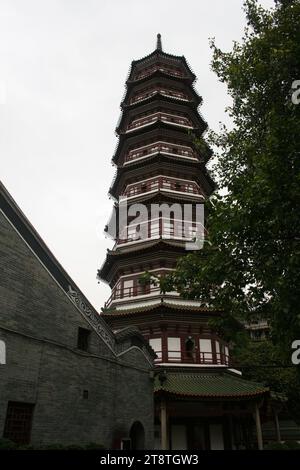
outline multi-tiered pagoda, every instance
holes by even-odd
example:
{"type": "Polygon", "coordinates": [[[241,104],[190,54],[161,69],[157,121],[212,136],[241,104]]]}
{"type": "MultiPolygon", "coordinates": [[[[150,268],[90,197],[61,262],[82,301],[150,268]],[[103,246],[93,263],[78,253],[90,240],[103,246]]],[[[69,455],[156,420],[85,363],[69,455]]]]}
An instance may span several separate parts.
{"type": "Polygon", "coordinates": [[[113,161],[117,169],[115,178],[110,189],[110,194],[115,201],[115,246],[107,252],[106,260],[97,275],[111,286],[112,292],[101,314],[115,330],[130,326],[137,326],[156,352],[155,395],[156,416],[155,431],[157,449],[231,449],[251,446],[251,425],[256,423],[258,446],[262,447],[260,411],[269,392],[266,388],[243,380],[238,372],[231,368],[228,345],[209,325],[209,319],[222,313],[201,307],[199,302],[182,299],[177,292],[162,293],[157,283],[151,281],[167,274],[174,269],[178,258],[188,253],[187,249],[203,232],[202,221],[196,217],[197,211],[214,190],[214,184],[207,171],[206,164],[212,154],[202,137],[207,126],[197,109],[202,100],[193,87],[195,77],[185,58],[163,52],[158,34],[156,50],[149,55],[132,63],[121,108],[122,112],[117,129],[119,140],[113,161]],[[183,209],[189,205],[191,209],[187,219],[183,209]],[[153,206],[163,208],[157,213],[150,211],[153,206]],[[165,207],[177,208],[168,212],[165,207]]]}

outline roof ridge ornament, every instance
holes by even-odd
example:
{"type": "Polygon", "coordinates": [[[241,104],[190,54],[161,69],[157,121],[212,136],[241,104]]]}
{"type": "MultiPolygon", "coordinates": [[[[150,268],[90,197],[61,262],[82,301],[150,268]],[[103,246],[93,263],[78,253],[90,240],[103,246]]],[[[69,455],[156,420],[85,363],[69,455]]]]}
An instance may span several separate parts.
{"type": "Polygon", "coordinates": [[[161,51],[162,51],[162,46],[161,35],[159,32],[157,35],[157,41],[156,50],[161,51]]]}

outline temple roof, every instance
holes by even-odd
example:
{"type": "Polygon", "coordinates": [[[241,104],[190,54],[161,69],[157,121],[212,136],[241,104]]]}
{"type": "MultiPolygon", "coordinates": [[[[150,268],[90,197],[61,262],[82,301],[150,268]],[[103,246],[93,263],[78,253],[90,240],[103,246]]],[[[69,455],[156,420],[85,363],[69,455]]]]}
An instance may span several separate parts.
{"type": "Polygon", "coordinates": [[[213,314],[220,315],[221,311],[209,308],[210,307],[201,306],[200,302],[194,301],[195,302],[188,301],[184,302],[184,300],[180,298],[180,302],[177,300],[173,302],[167,299],[165,300],[162,293],[161,299],[158,302],[135,306],[136,305],[132,304],[126,308],[120,304],[117,308],[112,307],[112,308],[103,309],[103,313],[102,314],[105,318],[113,316],[115,317],[118,316],[130,316],[141,313],[155,311],[163,309],[165,313],[167,311],[171,312],[176,311],[193,313],[197,314],[201,312],[202,313],[213,314]]]}
{"type": "Polygon", "coordinates": [[[107,257],[117,257],[115,258],[127,257],[128,254],[133,253],[135,254],[141,252],[152,252],[155,247],[155,251],[162,250],[166,250],[170,249],[172,251],[185,252],[185,239],[181,240],[165,238],[158,238],[156,239],[151,239],[143,240],[140,242],[133,242],[130,244],[118,245],[115,249],[111,250],[107,250],[107,257]]]}
{"type": "Polygon", "coordinates": [[[185,397],[196,397],[220,399],[229,398],[240,399],[260,396],[269,393],[269,389],[258,383],[245,380],[240,377],[227,372],[221,372],[207,373],[199,372],[195,373],[191,372],[168,372],[164,377],[164,381],[160,381],[159,375],[156,376],[154,386],[154,393],[164,393],[171,395],[185,397]]]}

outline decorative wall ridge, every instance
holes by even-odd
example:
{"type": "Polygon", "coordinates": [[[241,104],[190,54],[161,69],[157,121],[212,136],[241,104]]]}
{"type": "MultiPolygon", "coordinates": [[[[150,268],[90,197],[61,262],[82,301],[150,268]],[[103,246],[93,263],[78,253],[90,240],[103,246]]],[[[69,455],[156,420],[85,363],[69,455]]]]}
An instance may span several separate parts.
{"type": "Polygon", "coordinates": [[[112,333],[109,328],[100,317],[100,315],[93,311],[85,301],[80,294],[69,285],[68,288],[67,294],[69,298],[72,302],[83,315],[85,318],[96,331],[97,333],[110,348],[114,350],[115,344],[115,340],[112,333]]]}

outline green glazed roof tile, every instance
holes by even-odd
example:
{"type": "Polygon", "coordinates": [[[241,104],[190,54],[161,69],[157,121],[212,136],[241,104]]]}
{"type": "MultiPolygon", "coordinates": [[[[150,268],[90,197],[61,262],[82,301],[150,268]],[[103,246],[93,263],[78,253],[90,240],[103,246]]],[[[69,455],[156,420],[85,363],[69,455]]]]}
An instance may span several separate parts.
{"type": "Polygon", "coordinates": [[[174,395],[190,397],[237,398],[254,396],[268,393],[269,389],[260,384],[242,379],[241,377],[236,377],[229,373],[175,373],[171,372],[166,374],[166,379],[161,383],[157,375],[155,379],[154,389],[155,393],[163,392],[174,395]]]}

